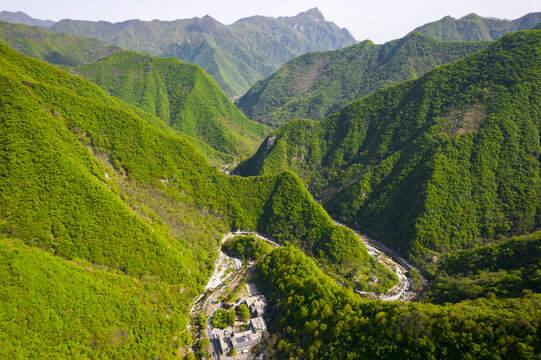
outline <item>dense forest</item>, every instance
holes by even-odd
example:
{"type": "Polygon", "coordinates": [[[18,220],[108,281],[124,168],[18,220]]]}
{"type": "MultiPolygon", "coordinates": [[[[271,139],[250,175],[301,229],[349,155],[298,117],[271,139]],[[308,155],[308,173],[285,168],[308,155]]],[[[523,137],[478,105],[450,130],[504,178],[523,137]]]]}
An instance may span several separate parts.
{"type": "Polygon", "coordinates": [[[255,283],[268,302],[265,318],[268,330],[254,352],[271,359],[539,359],[541,352],[541,30],[525,30],[499,37],[508,32],[539,24],[539,12],[511,21],[467,16],[458,20],[447,18],[420,28],[438,38],[499,40],[492,42],[442,42],[416,32],[381,46],[368,41],[336,51],[309,53],[291,61],[273,76],[257,84],[239,104],[251,102],[253,113],[274,126],[289,121],[274,131],[247,118],[229,99],[286,58],[311,50],[333,49],[354,42],[349,32],[325,20],[317,8],[293,17],[250,17],[226,26],[209,17],[167,22],[129,21],[117,24],[64,20],[51,29],[113,37],[117,43],[200,61],[216,74],[218,83],[198,66],[129,51],[95,40],[0,21],[0,358],[80,358],[189,359],[210,356],[207,323],[222,329],[252,316],[247,305],[231,306],[255,283]],[[399,282],[392,266],[369,254],[360,237],[327,214],[378,239],[396,259],[400,252],[416,265],[403,264],[418,296],[413,303],[363,299],[362,291],[384,293],[399,282]],[[216,265],[216,274],[225,269],[216,258],[221,250],[251,266],[234,271],[229,286],[208,290],[205,286],[216,265]],[[252,235],[226,236],[238,230],[256,232],[280,244],[279,248],[252,235]],[[231,177],[221,166],[244,158],[231,177]],[[199,302],[212,305],[200,313],[199,302]]]}
{"type": "Polygon", "coordinates": [[[315,203],[298,178],[290,173],[248,179],[223,175],[215,168],[182,136],[157,127],[162,121],[153,115],[113,97],[92,83],[20,54],[0,43],[0,138],[3,145],[0,150],[0,211],[1,221],[2,285],[0,300],[0,346],[14,356],[27,357],[38,352],[52,357],[83,356],[89,352],[98,357],[122,357],[129,353],[136,358],[175,357],[179,348],[190,341],[185,325],[188,320],[188,305],[209,277],[221,234],[236,229],[257,231],[284,243],[288,242],[302,249],[336,277],[346,282],[358,272],[389,278],[390,271],[370,259],[360,240],[348,229],[335,225],[321,206],[315,203]],[[109,317],[107,322],[99,322],[103,315],[109,317]],[[44,265],[52,270],[39,271],[44,265]]]}
{"type": "Polygon", "coordinates": [[[195,139],[194,144],[210,158],[217,158],[225,162],[232,162],[235,158],[251,155],[253,150],[270,130],[265,126],[247,119],[231,102],[212,78],[196,65],[182,63],[176,58],[160,58],[128,51],[121,51],[95,63],[67,70],[95,83],[111,95],[138,107],[162,120],[164,124],[195,139]],[[208,145],[216,151],[208,151],[208,145]]]}
{"type": "Polygon", "coordinates": [[[541,31],[531,30],[507,35],[486,49],[463,60],[437,68],[419,79],[402,83],[356,101],[320,122],[296,119],[270,134],[253,157],[239,166],[237,171],[243,175],[270,174],[288,169],[294,171],[308,188],[335,217],[354,227],[376,235],[421,264],[432,263],[439,253],[474,245],[480,241],[528,233],[539,227],[540,212],[539,185],[539,139],[541,112],[541,31]]]}
{"type": "Polygon", "coordinates": [[[305,118],[315,120],[321,120],[328,115],[338,111],[349,103],[374,91],[406,80],[418,77],[435,67],[466,57],[488,46],[491,42],[442,42],[418,33],[412,33],[401,39],[394,40],[378,46],[369,40],[338,50],[322,52],[312,52],[292,59],[271,76],[258,82],[235,103],[250,119],[276,127],[296,118],[305,118]]]}
{"type": "Polygon", "coordinates": [[[271,316],[270,334],[260,345],[260,349],[265,349],[269,359],[507,359],[533,359],[538,357],[541,351],[539,336],[541,316],[541,295],[524,292],[519,298],[501,300],[493,297],[461,302],[457,304],[436,305],[417,303],[370,301],[362,299],[351,291],[338,285],[320,270],[313,261],[292,247],[283,247],[275,250],[258,266],[257,283],[269,301],[271,316]]]}

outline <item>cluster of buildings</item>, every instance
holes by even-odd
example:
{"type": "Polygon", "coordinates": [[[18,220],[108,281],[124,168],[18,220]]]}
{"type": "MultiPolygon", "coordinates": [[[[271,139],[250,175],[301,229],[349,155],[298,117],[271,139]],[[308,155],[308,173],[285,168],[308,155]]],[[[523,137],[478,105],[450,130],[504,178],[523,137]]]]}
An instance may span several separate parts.
{"type": "Polygon", "coordinates": [[[241,332],[235,332],[233,328],[229,327],[223,330],[217,329],[213,329],[213,339],[216,343],[218,348],[224,355],[235,349],[238,353],[247,351],[256,345],[261,340],[263,332],[266,331],[266,323],[262,316],[265,312],[267,308],[267,303],[263,295],[249,296],[244,302],[250,310],[252,317],[246,325],[246,330],[241,332]]]}

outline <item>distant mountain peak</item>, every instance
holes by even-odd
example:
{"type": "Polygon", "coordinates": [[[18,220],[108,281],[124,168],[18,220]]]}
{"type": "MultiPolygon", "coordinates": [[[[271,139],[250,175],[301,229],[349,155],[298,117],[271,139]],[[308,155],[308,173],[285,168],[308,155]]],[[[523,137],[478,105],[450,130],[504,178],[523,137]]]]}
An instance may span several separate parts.
{"type": "Polygon", "coordinates": [[[33,18],[27,14],[21,11],[14,12],[6,11],[0,11],[0,21],[4,21],[10,23],[17,23],[34,26],[44,27],[48,27],[52,26],[56,22],[49,20],[42,20],[33,18]]]}
{"type": "Polygon", "coordinates": [[[301,17],[303,16],[311,18],[317,21],[322,22],[326,21],[325,17],[324,16],[320,10],[316,7],[315,7],[303,12],[299,13],[296,17],[301,17]]]}

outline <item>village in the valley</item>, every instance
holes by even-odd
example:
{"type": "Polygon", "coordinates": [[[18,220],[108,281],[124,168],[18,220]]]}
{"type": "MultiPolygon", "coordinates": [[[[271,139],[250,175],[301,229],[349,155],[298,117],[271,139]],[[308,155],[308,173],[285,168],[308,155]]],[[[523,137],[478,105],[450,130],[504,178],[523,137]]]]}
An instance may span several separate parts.
{"type": "MultiPolygon", "coordinates": [[[[257,350],[257,346],[264,337],[267,331],[268,315],[267,311],[268,305],[265,296],[260,293],[251,279],[256,264],[252,259],[244,261],[228,255],[221,250],[216,261],[214,272],[210,279],[204,292],[194,303],[191,310],[194,319],[198,319],[192,329],[200,329],[193,334],[199,339],[195,349],[202,358],[208,357],[213,360],[223,359],[240,360],[261,360],[265,358],[265,352],[257,350]]],[[[250,234],[259,241],[264,241],[274,249],[280,245],[271,240],[255,234],[250,234]]],[[[246,233],[237,232],[228,234],[223,238],[222,245],[232,238],[246,233]]]]}
{"type": "MultiPolygon", "coordinates": [[[[219,358],[226,359],[230,356],[235,356],[236,359],[243,358],[253,358],[253,355],[249,356],[250,350],[259,343],[266,329],[266,322],[264,317],[267,307],[267,303],[263,295],[251,295],[243,299],[239,297],[232,305],[230,309],[236,310],[236,308],[245,305],[248,309],[251,317],[245,321],[240,316],[236,316],[234,326],[229,326],[224,329],[212,326],[213,322],[211,318],[209,321],[209,336],[212,349],[215,354],[221,354],[219,358]],[[246,356],[241,355],[246,354],[246,356]]],[[[255,288],[252,283],[245,286],[249,294],[255,288]]],[[[264,354],[260,354],[256,359],[260,359],[264,358],[264,354]]]]}

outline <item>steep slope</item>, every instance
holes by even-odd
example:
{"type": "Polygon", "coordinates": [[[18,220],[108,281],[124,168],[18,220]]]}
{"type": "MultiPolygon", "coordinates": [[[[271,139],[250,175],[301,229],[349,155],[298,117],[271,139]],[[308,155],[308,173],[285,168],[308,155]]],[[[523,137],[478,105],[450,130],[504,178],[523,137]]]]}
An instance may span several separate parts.
{"type": "Polygon", "coordinates": [[[305,54],[291,60],[271,76],[257,83],[235,103],[252,120],[276,127],[296,118],[307,118],[319,121],[331,113],[336,112],[349,103],[375,90],[406,80],[420,76],[437,66],[463,58],[488,46],[489,42],[441,42],[419,33],[412,33],[401,39],[392,41],[382,45],[375,45],[369,40],[339,50],[305,54]]]}
{"type": "Polygon", "coordinates": [[[541,21],[541,12],[537,12],[528,14],[522,17],[512,20],[489,18],[485,18],[473,13],[465,16],[459,19],[454,19],[453,17],[447,16],[435,22],[429,23],[415,29],[415,31],[443,41],[467,41],[496,40],[507,33],[530,29],[541,21]]]}
{"type": "Polygon", "coordinates": [[[322,208],[314,202],[298,178],[288,173],[267,177],[247,179],[222,175],[184,138],[157,128],[163,122],[152,115],[110,96],[95,85],[79,77],[72,76],[45,63],[22,55],[0,43],[0,218],[0,274],[0,348],[14,358],[45,357],[176,358],[178,349],[191,341],[186,329],[189,304],[208,279],[221,234],[239,228],[258,231],[280,241],[288,241],[312,256],[333,275],[349,283],[348,274],[359,272],[385,277],[390,271],[374,265],[360,241],[349,230],[335,225],[322,208]]]}
{"type": "Polygon", "coordinates": [[[231,25],[224,25],[209,16],[168,22],[156,20],[149,22],[134,20],[117,23],[63,20],[48,29],[54,32],[67,33],[96,38],[112,43],[126,49],[142,52],[153,55],[178,57],[182,61],[197,64],[213,77],[230,98],[242,94],[258,80],[269,75],[289,59],[308,51],[336,49],[356,42],[349,32],[325,20],[317,8],[290,18],[251,17],[242,19],[231,25]]]}
{"type": "Polygon", "coordinates": [[[65,34],[54,34],[46,31],[38,27],[18,24],[12,24],[0,21],[0,41],[4,42],[14,49],[24,54],[53,64],[71,66],[76,66],[90,63],[121,50],[118,46],[105,43],[96,39],[89,39],[73,35],[65,34]]]}
{"type": "Polygon", "coordinates": [[[465,249],[447,255],[430,268],[432,284],[424,299],[437,303],[454,302],[482,297],[513,298],[532,292],[541,293],[541,232],[539,231],[530,235],[511,238],[488,244],[472,249],[465,249]]]}
{"type": "Polygon", "coordinates": [[[250,121],[234,106],[212,78],[195,65],[182,63],[176,58],[160,58],[127,51],[122,51],[93,64],[71,69],[70,72],[93,82],[114,96],[139,107],[145,111],[155,115],[173,129],[189,135],[210,146],[217,151],[223,153],[220,157],[226,161],[231,162],[232,157],[250,156],[270,130],[266,126],[250,121]]]}
{"type": "Polygon", "coordinates": [[[305,120],[292,121],[270,135],[252,158],[239,166],[238,170],[242,175],[265,174],[291,169],[296,172],[314,195],[321,200],[326,208],[339,219],[367,232],[375,234],[420,262],[433,261],[433,252],[442,252],[466,246],[480,240],[527,233],[540,226],[539,136],[541,113],[541,31],[531,30],[508,35],[478,54],[431,71],[418,80],[405,82],[358,100],[320,122],[305,120]]]}
{"type": "Polygon", "coordinates": [[[9,23],[22,24],[32,26],[37,26],[45,28],[51,26],[56,22],[49,20],[44,20],[36,19],[31,17],[25,13],[20,11],[16,12],[4,11],[0,11],[0,21],[8,22],[9,23]]]}

